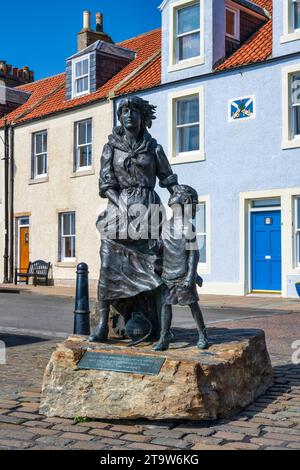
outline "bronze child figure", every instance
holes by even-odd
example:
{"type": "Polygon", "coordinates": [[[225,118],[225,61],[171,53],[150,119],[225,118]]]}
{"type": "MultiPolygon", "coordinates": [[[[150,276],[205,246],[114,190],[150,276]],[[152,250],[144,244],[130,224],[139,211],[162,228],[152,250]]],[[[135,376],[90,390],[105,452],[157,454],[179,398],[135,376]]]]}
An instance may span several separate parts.
{"type": "Polygon", "coordinates": [[[197,266],[199,262],[199,250],[196,242],[194,220],[196,213],[198,201],[198,196],[196,191],[191,187],[184,185],[180,185],[175,188],[173,193],[170,198],[168,204],[171,208],[173,212],[172,218],[163,231],[163,266],[162,279],[164,283],[164,287],[163,304],[161,314],[161,333],[159,341],[153,348],[154,351],[163,351],[168,349],[172,338],[171,332],[172,312],[172,305],[176,305],[189,306],[196,324],[199,336],[197,347],[200,349],[208,349],[208,342],[206,330],[201,310],[198,303],[199,299],[197,291],[196,284],[202,286],[202,280],[197,273],[197,266]]]}

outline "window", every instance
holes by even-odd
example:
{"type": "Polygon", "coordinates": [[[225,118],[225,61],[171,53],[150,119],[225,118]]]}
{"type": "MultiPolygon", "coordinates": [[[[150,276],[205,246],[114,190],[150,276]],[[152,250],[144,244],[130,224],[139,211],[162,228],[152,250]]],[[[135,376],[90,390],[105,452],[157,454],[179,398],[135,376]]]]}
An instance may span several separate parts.
{"type": "Polygon", "coordinates": [[[176,134],[177,150],[176,154],[179,155],[183,153],[195,151],[199,151],[200,148],[199,135],[200,124],[199,119],[199,97],[196,95],[194,96],[176,100],[176,134]]]}
{"type": "Polygon", "coordinates": [[[239,32],[240,26],[240,17],[239,10],[238,10],[231,8],[226,8],[226,36],[235,39],[239,41],[240,39],[240,30],[239,32]]]}
{"type": "Polygon", "coordinates": [[[60,261],[74,261],[76,257],[75,252],[76,233],[75,228],[75,212],[67,212],[59,214],[59,255],[60,261]]]}
{"type": "Polygon", "coordinates": [[[282,120],[283,124],[282,129],[282,148],[286,149],[293,148],[300,148],[300,63],[295,65],[283,68],[282,73],[283,101],[282,114],[282,120]]]}
{"type": "Polygon", "coordinates": [[[169,152],[170,164],[177,164],[205,160],[204,147],[204,106],[203,87],[198,87],[193,89],[172,93],[169,94],[169,127],[168,131],[169,139],[169,152]]]}
{"type": "Polygon", "coordinates": [[[38,178],[45,177],[47,174],[47,131],[43,131],[33,134],[32,170],[32,178],[38,178]]]}
{"type": "Polygon", "coordinates": [[[200,257],[200,261],[198,261],[202,264],[206,264],[207,260],[207,233],[206,210],[206,203],[204,202],[200,202],[198,208],[199,206],[199,211],[197,214],[197,231],[199,250],[200,257]]]}
{"type": "Polygon", "coordinates": [[[300,0],[293,0],[292,3],[292,10],[291,14],[292,18],[292,28],[294,31],[300,29],[300,0]]]}
{"type": "Polygon", "coordinates": [[[291,75],[291,100],[290,98],[291,107],[290,111],[291,115],[290,119],[291,125],[291,138],[300,138],[300,72],[291,75]]]}
{"type": "Polygon", "coordinates": [[[266,199],[261,199],[253,200],[252,203],[252,208],[255,209],[273,207],[280,207],[281,205],[281,199],[279,198],[268,198],[266,199]]]}
{"type": "Polygon", "coordinates": [[[29,217],[22,217],[18,219],[19,225],[19,227],[28,227],[30,225],[30,221],[29,217]]]}
{"type": "Polygon", "coordinates": [[[281,3],[283,3],[283,34],[280,39],[280,43],[284,43],[297,40],[300,40],[300,0],[285,0],[281,3]]]}
{"type": "Polygon", "coordinates": [[[89,74],[89,56],[85,56],[73,61],[73,97],[81,96],[89,92],[90,86],[89,81],[90,83],[89,74]]]}
{"type": "Polygon", "coordinates": [[[176,33],[176,62],[178,62],[200,56],[200,4],[197,3],[177,10],[176,33]]]}
{"type": "Polygon", "coordinates": [[[185,68],[204,64],[203,44],[204,36],[203,0],[194,1],[190,0],[179,0],[170,5],[170,27],[169,64],[168,71],[171,72],[185,68]]]}
{"type": "Polygon", "coordinates": [[[297,267],[300,267],[300,197],[297,197],[296,200],[295,220],[295,232],[296,248],[295,252],[296,256],[296,263],[295,263],[297,267]]]}
{"type": "Polygon", "coordinates": [[[75,171],[92,167],[92,119],[87,120],[75,123],[75,171]]]}

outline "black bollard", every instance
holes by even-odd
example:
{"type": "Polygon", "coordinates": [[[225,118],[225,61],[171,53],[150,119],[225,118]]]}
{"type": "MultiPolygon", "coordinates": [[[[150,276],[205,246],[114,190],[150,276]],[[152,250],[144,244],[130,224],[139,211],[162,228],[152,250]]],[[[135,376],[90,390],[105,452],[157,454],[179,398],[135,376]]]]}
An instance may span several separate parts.
{"type": "Polygon", "coordinates": [[[77,267],[76,293],[74,317],[74,334],[79,335],[90,335],[90,319],[89,298],[88,275],[88,265],[85,263],[80,263],[77,267]]]}

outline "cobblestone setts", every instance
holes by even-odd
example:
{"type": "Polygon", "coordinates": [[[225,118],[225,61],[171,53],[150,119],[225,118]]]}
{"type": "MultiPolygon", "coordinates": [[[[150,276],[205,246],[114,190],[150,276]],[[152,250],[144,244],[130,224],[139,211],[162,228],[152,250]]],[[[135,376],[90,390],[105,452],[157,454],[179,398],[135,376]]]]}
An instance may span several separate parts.
{"type": "Polygon", "coordinates": [[[275,361],[274,372],[275,379],[274,384],[267,392],[244,411],[230,420],[215,421],[210,423],[166,422],[150,422],[144,421],[130,422],[86,421],[75,424],[73,420],[58,418],[47,418],[38,414],[41,381],[44,369],[55,344],[52,340],[47,342],[24,345],[8,348],[8,363],[0,375],[0,449],[22,449],[40,450],[45,449],[104,450],[141,449],[149,451],[169,450],[262,450],[275,449],[300,450],[300,367],[290,364],[282,364],[275,361]]]}

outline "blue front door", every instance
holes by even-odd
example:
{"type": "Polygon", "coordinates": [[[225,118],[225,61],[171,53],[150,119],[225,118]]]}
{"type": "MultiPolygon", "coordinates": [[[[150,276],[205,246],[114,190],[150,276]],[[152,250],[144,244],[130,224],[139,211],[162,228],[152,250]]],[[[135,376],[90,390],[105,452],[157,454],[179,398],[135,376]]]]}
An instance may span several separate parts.
{"type": "Polygon", "coordinates": [[[251,254],[252,276],[252,290],[275,291],[281,291],[282,286],[281,283],[281,211],[267,211],[265,212],[253,212],[251,215],[251,254]]]}

